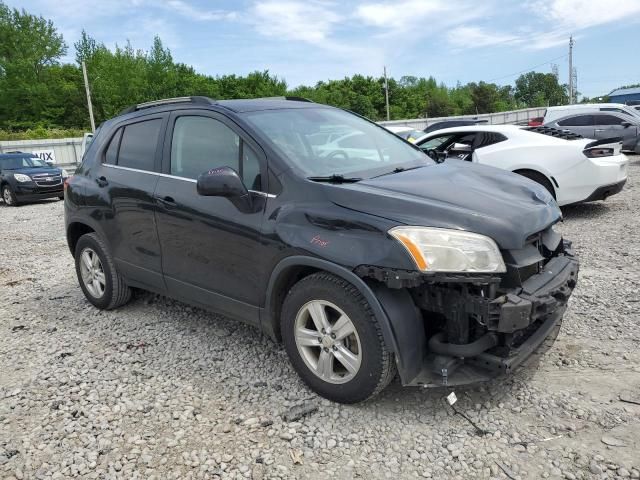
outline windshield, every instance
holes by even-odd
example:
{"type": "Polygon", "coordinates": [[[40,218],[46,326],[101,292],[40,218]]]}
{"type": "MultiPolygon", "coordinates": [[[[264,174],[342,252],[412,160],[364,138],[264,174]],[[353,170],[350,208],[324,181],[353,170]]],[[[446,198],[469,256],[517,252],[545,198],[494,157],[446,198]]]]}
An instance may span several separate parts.
{"type": "Polygon", "coordinates": [[[308,177],[319,177],[335,175],[350,177],[370,178],[390,171],[429,165],[433,163],[425,154],[409,145],[390,132],[357,116],[341,110],[324,108],[306,108],[259,111],[246,114],[247,121],[263,132],[274,148],[282,154],[290,165],[297,167],[308,177]]]}
{"type": "Polygon", "coordinates": [[[12,157],[8,158],[0,159],[0,168],[7,170],[12,170],[24,168],[32,168],[49,167],[49,165],[44,161],[37,157],[25,156],[23,157],[12,157]]]}

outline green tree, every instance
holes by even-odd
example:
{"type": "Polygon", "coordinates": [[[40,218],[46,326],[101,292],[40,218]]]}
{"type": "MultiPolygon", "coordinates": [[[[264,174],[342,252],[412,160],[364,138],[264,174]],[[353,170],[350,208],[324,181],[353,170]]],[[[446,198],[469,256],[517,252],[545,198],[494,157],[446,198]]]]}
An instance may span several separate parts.
{"type": "Polygon", "coordinates": [[[46,110],[51,114],[53,108],[60,102],[64,83],[58,75],[49,75],[47,69],[59,65],[59,60],[66,52],[66,46],[61,35],[56,30],[51,21],[29,14],[25,10],[10,9],[0,0],[0,127],[15,126],[25,126],[51,121],[49,116],[42,117],[42,113],[46,110]]]}
{"type": "Polygon", "coordinates": [[[524,106],[531,107],[536,107],[552,105],[562,105],[568,103],[568,90],[566,85],[560,85],[556,76],[550,73],[530,72],[519,76],[515,83],[516,86],[514,96],[517,101],[524,106]]]}

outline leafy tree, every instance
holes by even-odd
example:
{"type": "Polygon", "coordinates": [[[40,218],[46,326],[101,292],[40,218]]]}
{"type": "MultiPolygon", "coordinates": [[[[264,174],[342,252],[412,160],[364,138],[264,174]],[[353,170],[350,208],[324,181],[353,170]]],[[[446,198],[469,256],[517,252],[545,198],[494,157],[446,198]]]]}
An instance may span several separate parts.
{"type": "MultiPolygon", "coordinates": [[[[76,64],[60,64],[68,48],[50,20],[8,7],[0,0],[0,129],[28,131],[30,136],[47,130],[59,136],[62,128],[88,128],[88,118],[81,66],[82,61],[86,64],[96,119],[98,123],[114,116],[129,105],[159,98],[195,95],[207,96],[218,99],[264,97],[293,95],[350,110],[375,120],[386,119],[386,109],[383,77],[356,75],[338,80],[319,81],[314,86],[300,86],[290,90],[284,79],[265,71],[258,71],[242,76],[232,74],[213,76],[199,74],[190,66],[175,61],[169,49],[156,37],[148,51],[136,49],[129,43],[110,49],[83,31],[79,40],[74,43],[76,64]]],[[[390,115],[392,119],[400,119],[486,113],[523,107],[566,103],[568,99],[566,85],[560,85],[552,74],[531,72],[517,78],[515,88],[480,81],[448,87],[433,77],[404,76],[399,79],[388,78],[390,115]]]]}
{"type": "Polygon", "coordinates": [[[561,105],[569,102],[567,85],[560,85],[556,76],[550,73],[530,72],[519,76],[515,83],[516,86],[514,96],[519,103],[529,107],[536,107],[552,105],[561,105]]]}

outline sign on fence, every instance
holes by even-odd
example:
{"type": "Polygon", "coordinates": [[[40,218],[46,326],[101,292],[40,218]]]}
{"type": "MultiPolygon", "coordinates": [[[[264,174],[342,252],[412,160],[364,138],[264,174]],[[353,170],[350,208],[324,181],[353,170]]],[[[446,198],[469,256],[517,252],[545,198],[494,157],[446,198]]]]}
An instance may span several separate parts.
{"type": "Polygon", "coordinates": [[[37,156],[42,160],[46,161],[47,162],[56,163],[55,153],[53,149],[49,149],[51,150],[32,150],[32,152],[31,153],[37,156]]]}

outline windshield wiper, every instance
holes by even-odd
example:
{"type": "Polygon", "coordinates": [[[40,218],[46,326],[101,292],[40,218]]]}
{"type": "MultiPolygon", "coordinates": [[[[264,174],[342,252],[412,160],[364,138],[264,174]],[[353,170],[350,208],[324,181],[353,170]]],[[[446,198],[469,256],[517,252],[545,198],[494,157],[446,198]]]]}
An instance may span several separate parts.
{"type": "Polygon", "coordinates": [[[356,177],[346,177],[342,175],[338,174],[334,174],[327,176],[311,176],[306,178],[315,182],[338,183],[354,183],[362,180],[362,178],[356,177]]]}
{"type": "Polygon", "coordinates": [[[408,168],[402,167],[397,167],[393,170],[376,176],[371,178],[377,178],[382,176],[389,175],[402,172],[416,169],[421,168],[422,168],[426,165],[417,165],[419,166],[409,167],[408,168]]]}

